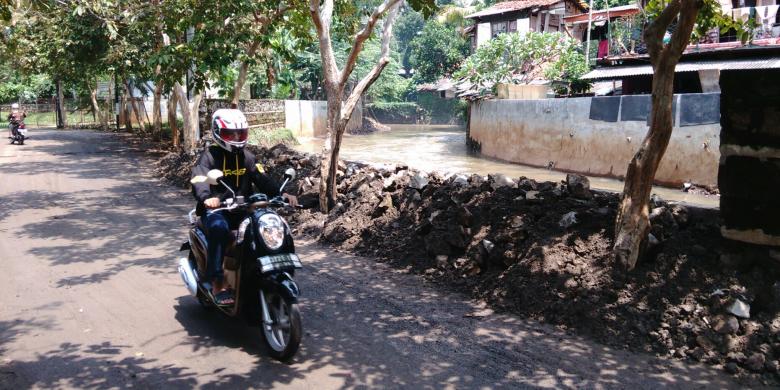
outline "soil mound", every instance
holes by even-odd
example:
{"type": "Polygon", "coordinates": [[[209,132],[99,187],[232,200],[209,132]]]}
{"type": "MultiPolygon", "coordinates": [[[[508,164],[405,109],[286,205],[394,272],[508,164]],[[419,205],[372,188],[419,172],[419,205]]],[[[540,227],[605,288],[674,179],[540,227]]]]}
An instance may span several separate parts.
{"type": "MultiPolygon", "coordinates": [[[[371,256],[487,302],[494,308],[533,318],[594,338],[604,344],[716,365],[734,374],[761,375],[767,383],[777,384],[780,365],[780,292],[779,251],[733,244],[720,237],[718,210],[689,208],[654,197],[651,202],[652,249],[631,273],[618,271],[611,253],[613,228],[619,197],[615,194],[591,191],[585,177],[572,175],[559,184],[505,176],[445,175],[417,171],[402,165],[371,166],[357,163],[339,163],[338,202],[326,216],[318,212],[319,159],[281,146],[253,149],[268,171],[278,179],[286,167],[295,167],[300,174],[288,191],[297,194],[302,204],[311,209],[287,215],[297,233],[311,235],[338,249],[371,256]]],[[[162,176],[177,185],[186,185],[194,155],[178,152],[160,159],[162,176]]]]}

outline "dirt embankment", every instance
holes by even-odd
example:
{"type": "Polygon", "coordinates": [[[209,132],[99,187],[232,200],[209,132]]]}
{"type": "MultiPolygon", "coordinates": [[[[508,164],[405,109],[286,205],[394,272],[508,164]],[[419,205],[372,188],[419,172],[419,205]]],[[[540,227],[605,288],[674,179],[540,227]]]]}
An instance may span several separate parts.
{"type": "MultiPolygon", "coordinates": [[[[780,275],[780,251],[736,245],[720,238],[718,210],[688,208],[655,198],[652,202],[653,250],[631,273],[618,272],[610,253],[618,195],[591,191],[585,178],[571,175],[567,183],[537,182],[524,178],[515,179],[499,176],[425,174],[402,166],[373,167],[352,163],[342,164],[338,180],[339,202],[327,216],[317,212],[318,158],[281,147],[253,150],[276,178],[289,166],[297,168],[300,175],[290,188],[305,206],[313,208],[288,216],[297,233],[311,235],[338,249],[369,256],[430,278],[449,288],[469,294],[490,304],[492,308],[538,319],[593,338],[604,344],[708,363],[740,375],[761,375],[767,383],[780,384],[780,275]]],[[[160,173],[171,182],[185,187],[195,154],[170,154],[160,160],[160,173]]]]}

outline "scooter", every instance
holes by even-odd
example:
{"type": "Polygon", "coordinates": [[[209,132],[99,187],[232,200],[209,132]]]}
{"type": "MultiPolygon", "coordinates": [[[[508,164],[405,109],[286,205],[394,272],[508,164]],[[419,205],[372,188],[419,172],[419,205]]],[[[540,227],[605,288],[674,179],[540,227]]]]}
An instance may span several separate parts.
{"type": "MultiPolygon", "coordinates": [[[[209,309],[214,308],[231,317],[244,317],[250,325],[261,327],[264,340],[272,357],[281,361],[288,361],[295,355],[299,347],[302,335],[301,315],[297,306],[300,291],[294,279],[295,270],[303,268],[301,262],[295,252],[294,243],[289,226],[274,210],[278,208],[291,206],[279,196],[270,199],[264,194],[254,194],[246,201],[243,196],[237,196],[222,179],[223,172],[216,169],[208,172],[206,177],[196,176],[192,182],[207,182],[211,185],[224,185],[233,196],[222,202],[222,207],[211,211],[223,210],[242,214],[243,219],[237,230],[232,232],[233,243],[225,250],[223,265],[226,280],[235,290],[235,303],[228,305],[219,305],[211,292],[211,285],[204,280],[208,246],[204,229],[194,209],[188,215],[192,227],[189,231],[188,241],[181,246],[180,250],[189,252],[188,257],[179,259],[179,273],[190,294],[196,297],[202,306],[209,309]]],[[[285,173],[285,180],[280,189],[280,193],[287,183],[295,177],[296,171],[290,167],[285,173]]]]}
{"type": "Polygon", "coordinates": [[[11,132],[11,136],[8,137],[11,141],[11,144],[18,143],[19,145],[23,145],[24,141],[27,137],[27,130],[25,125],[23,121],[11,120],[9,123],[9,128],[11,132]]]}

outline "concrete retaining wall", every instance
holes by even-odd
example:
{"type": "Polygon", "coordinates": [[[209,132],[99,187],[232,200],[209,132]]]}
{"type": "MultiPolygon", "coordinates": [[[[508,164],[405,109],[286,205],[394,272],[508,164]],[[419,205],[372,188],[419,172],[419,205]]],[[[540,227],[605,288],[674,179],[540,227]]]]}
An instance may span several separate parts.
{"type": "MultiPolygon", "coordinates": [[[[327,101],[284,100],[285,122],[285,127],[291,130],[296,137],[318,137],[327,135],[327,101]]],[[[352,130],[361,128],[363,124],[363,120],[362,105],[357,105],[347,126],[347,132],[352,130]]]]}
{"type": "MultiPolygon", "coordinates": [[[[242,110],[246,116],[250,126],[250,130],[263,130],[283,128],[290,129],[295,137],[314,137],[325,136],[327,132],[327,102],[321,101],[283,100],[261,99],[251,99],[249,100],[241,100],[238,105],[238,109],[242,110]]],[[[230,101],[219,99],[204,100],[200,108],[201,129],[208,129],[212,113],[218,109],[231,107],[230,101]]],[[[347,127],[347,131],[362,127],[362,106],[358,105],[353,114],[347,127]]]]}
{"type": "MultiPolygon", "coordinates": [[[[470,142],[486,156],[508,161],[543,167],[554,165],[555,169],[600,176],[623,178],[630,161],[646,134],[648,128],[646,119],[650,109],[648,95],[601,98],[581,98],[530,100],[488,100],[472,104],[469,129],[470,142]]],[[[699,184],[716,186],[719,158],[719,94],[675,95],[675,125],[671,140],[656,176],[657,182],[674,185],[689,181],[699,184]]]]}

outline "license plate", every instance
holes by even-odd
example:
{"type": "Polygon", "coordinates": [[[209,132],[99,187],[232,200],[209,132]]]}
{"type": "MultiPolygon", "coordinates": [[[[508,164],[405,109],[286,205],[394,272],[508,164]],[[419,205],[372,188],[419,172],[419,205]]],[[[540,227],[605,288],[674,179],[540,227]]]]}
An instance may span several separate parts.
{"type": "Polygon", "coordinates": [[[299,258],[296,254],[280,254],[282,255],[265,256],[258,258],[258,263],[261,273],[266,273],[274,271],[285,271],[302,268],[302,265],[299,258]]]}

